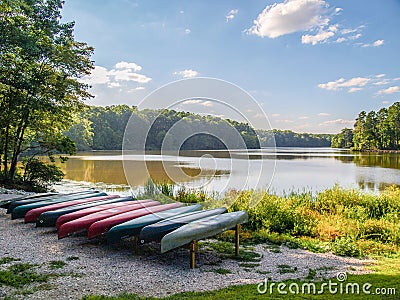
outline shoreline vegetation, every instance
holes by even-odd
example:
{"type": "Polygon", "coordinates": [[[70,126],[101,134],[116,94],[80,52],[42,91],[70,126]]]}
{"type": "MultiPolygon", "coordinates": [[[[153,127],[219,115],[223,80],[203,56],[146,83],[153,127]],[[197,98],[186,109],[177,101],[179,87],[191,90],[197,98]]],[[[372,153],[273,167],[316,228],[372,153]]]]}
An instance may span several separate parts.
{"type": "MultiPolygon", "coordinates": [[[[138,198],[152,197],[160,200],[171,199],[188,203],[200,202],[207,208],[231,203],[230,211],[246,209],[249,214],[249,222],[244,226],[241,235],[242,247],[249,249],[262,245],[268,245],[272,252],[279,251],[282,246],[293,250],[302,249],[317,253],[331,253],[344,257],[354,257],[369,262],[370,274],[348,275],[348,282],[370,283],[376,287],[395,287],[398,294],[400,287],[398,280],[400,273],[400,188],[392,186],[378,194],[365,193],[357,189],[346,189],[336,185],[315,195],[309,192],[289,193],[283,196],[254,191],[231,191],[222,198],[196,190],[177,189],[171,184],[149,182],[138,198]]],[[[205,292],[187,292],[170,296],[169,299],[210,299],[221,297],[233,300],[238,293],[245,299],[258,296],[257,285],[251,284],[228,287],[221,290],[205,292]]],[[[210,244],[215,252],[230,256],[235,233],[228,231],[217,237],[217,241],[210,244]]],[[[292,279],[277,282],[302,284],[313,282],[319,287],[329,279],[314,276],[315,270],[304,279],[292,279]]],[[[134,294],[124,294],[117,296],[85,296],[81,299],[147,299],[134,294]]],[[[256,252],[248,251],[245,257],[250,260],[240,263],[247,268],[253,268],[252,264],[257,264],[256,252]]],[[[299,299],[293,294],[283,296],[275,292],[272,296],[278,296],[284,299],[299,299]]],[[[216,269],[222,278],[229,275],[229,271],[225,269],[216,269]]],[[[295,273],[295,269],[288,265],[281,272],[295,273]]],[[[333,299],[342,299],[340,295],[328,295],[333,299]]],[[[350,295],[348,299],[357,299],[357,295],[350,295]]],[[[334,282],[340,283],[335,278],[334,282]]]]}
{"type": "MultiPolygon", "coordinates": [[[[291,192],[282,196],[264,191],[256,191],[252,190],[242,191],[231,190],[222,197],[214,194],[209,195],[203,191],[182,188],[178,189],[172,184],[166,183],[154,183],[149,181],[141,194],[137,195],[138,199],[151,197],[161,200],[165,199],[189,203],[201,203],[208,208],[228,206],[229,211],[247,210],[249,217],[249,222],[243,226],[244,230],[244,235],[242,239],[250,243],[267,242],[290,245],[295,248],[301,248],[316,252],[325,252],[330,251],[338,255],[357,257],[380,255],[389,256],[400,253],[400,187],[394,185],[388,187],[378,194],[368,193],[355,188],[343,188],[338,185],[315,194],[311,192],[291,192]]],[[[228,234],[220,237],[226,240],[233,240],[233,236],[228,234]]]]}

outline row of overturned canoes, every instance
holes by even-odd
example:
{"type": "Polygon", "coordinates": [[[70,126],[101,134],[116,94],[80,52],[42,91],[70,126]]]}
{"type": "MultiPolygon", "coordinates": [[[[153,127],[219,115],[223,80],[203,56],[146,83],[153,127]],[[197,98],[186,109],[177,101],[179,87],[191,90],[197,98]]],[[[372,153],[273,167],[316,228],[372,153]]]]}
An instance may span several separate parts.
{"type": "Polygon", "coordinates": [[[11,200],[0,202],[0,207],[6,209],[13,219],[24,218],[25,223],[35,223],[37,227],[56,227],[59,239],[78,233],[86,231],[89,239],[105,236],[110,244],[114,244],[126,238],[135,237],[136,243],[141,244],[154,241],[161,242],[161,249],[162,253],[187,244],[193,241],[213,236],[237,225],[247,222],[248,217],[246,211],[227,213],[226,207],[207,210],[202,210],[202,206],[198,204],[192,205],[185,205],[179,202],[164,204],[151,199],[137,200],[132,197],[122,197],[92,190],[66,194],[48,193],[22,197],[11,200]]]}

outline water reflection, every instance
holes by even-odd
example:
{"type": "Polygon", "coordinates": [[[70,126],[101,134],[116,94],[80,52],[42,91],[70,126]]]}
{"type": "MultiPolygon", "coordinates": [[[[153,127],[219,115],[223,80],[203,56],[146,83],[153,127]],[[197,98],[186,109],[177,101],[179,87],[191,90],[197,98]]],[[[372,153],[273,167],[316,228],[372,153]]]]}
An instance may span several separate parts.
{"type": "Polygon", "coordinates": [[[267,170],[272,170],[276,165],[276,169],[270,189],[278,193],[293,190],[311,189],[316,191],[331,187],[336,183],[346,187],[358,187],[364,190],[381,190],[390,185],[395,184],[400,185],[400,154],[354,153],[345,150],[325,148],[281,148],[275,149],[266,149],[246,151],[241,150],[227,151],[181,151],[179,156],[169,153],[162,153],[155,151],[145,153],[134,151],[125,154],[115,151],[82,152],[60,165],[68,180],[119,185],[125,185],[129,182],[130,186],[137,187],[144,185],[150,177],[157,182],[166,181],[172,183],[182,183],[186,185],[196,187],[200,185],[206,185],[206,190],[215,191],[222,190],[227,184],[229,188],[242,187],[244,181],[249,186],[259,180],[266,189],[269,185],[269,178],[260,177],[258,173],[254,171],[262,167],[267,170]],[[124,166],[128,168],[130,172],[124,172],[124,166]],[[125,173],[130,175],[127,181],[125,173]]]}

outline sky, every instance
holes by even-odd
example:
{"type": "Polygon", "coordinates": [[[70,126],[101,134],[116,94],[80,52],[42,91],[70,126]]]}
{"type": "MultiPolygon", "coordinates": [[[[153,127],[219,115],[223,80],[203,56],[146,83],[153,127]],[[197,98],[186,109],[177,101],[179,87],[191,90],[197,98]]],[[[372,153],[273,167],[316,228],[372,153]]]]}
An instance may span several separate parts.
{"type": "MultiPolygon", "coordinates": [[[[208,77],[223,80],[239,87],[251,95],[265,113],[269,121],[256,127],[286,129],[298,132],[325,133],[337,133],[344,127],[352,128],[359,111],[378,110],[400,100],[400,0],[339,0],[233,1],[221,0],[217,1],[107,0],[66,0],[62,12],[62,22],[75,21],[75,40],[86,42],[95,48],[93,57],[95,68],[90,76],[81,79],[92,86],[90,91],[95,97],[86,102],[92,105],[113,105],[117,104],[138,105],[150,93],[167,84],[178,80],[208,77]]],[[[205,112],[223,117],[230,117],[223,109],[213,110],[213,103],[206,100],[189,100],[183,110],[198,112],[200,106],[205,112]]],[[[244,108],[248,99],[242,99],[244,108]]],[[[260,114],[255,112],[253,118],[260,114]]]]}

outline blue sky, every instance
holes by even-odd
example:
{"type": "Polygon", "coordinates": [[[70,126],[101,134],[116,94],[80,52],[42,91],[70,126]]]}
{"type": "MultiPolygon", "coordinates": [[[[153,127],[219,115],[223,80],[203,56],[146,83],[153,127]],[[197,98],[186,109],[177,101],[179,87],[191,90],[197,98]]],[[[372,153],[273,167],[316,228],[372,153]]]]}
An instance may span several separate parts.
{"type": "Polygon", "coordinates": [[[92,85],[91,91],[96,97],[87,103],[97,105],[127,104],[136,105],[152,91],[170,82],[184,78],[211,77],[222,79],[239,86],[251,94],[262,107],[268,117],[273,128],[290,129],[298,132],[335,133],[346,127],[352,127],[356,116],[362,110],[380,109],[400,100],[400,0],[375,1],[371,0],[332,1],[312,0],[262,1],[258,0],[240,1],[185,1],[79,0],[66,0],[62,13],[64,22],[75,20],[75,39],[86,42],[96,48],[93,58],[96,67],[92,74],[84,80],[92,85]]]}

